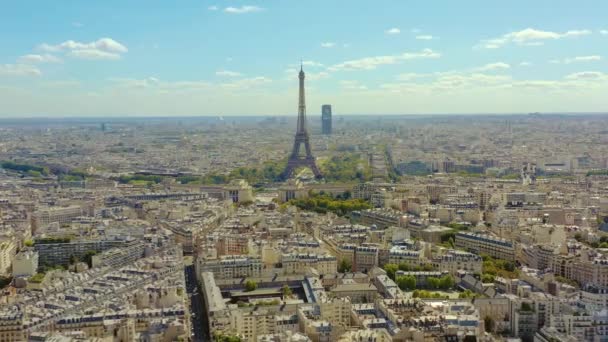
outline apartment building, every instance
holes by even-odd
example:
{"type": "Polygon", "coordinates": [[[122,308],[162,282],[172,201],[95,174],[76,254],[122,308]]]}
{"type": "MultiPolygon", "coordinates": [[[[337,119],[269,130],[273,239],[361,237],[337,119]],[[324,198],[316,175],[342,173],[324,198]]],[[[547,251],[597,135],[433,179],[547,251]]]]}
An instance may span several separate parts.
{"type": "Polygon", "coordinates": [[[37,211],[34,215],[34,221],[37,227],[45,226],[51,223],[67,224],[71,222],[75,218],[83,215],[84,213],[83,209],[79,206],[69,206],[65,207],[53,207],[47,208],[37,211]]]}
{"type": "Polygon", "coordinates": [[[323,255],[308,253],[290,253],[281,255],[281,261],[284,273],[287,274],[305,274],[308,268],[315,268],[319,274],[331,274],[336,273],[338,263],[336,257],[331,255],[323,255]]]}
{"type": "Polygon", "coordinates": [[[81,259],[88,251],[94,251],[98,253],[114,248],[127,248],[140,242],[132,238],[120,238],[116,237],[113,239],[85,240],[61,242],[54,242],[51,240],[37,240],[34,245],[34,249],[39,255],[39,259],[40,263],[46,263],[52,265],[65,265],[69,264],[71,258],[81,259]]]}
{"type": "Polygon", "coordinates": [[[210,260],[199,260],[199,272],[212,272],[216,278],[232,278],[255,277],[260,276],[263,266],[260,258],[256,257],[234,255],[232,256],[223,256],[218,259],[210,260]]]}
{"type": "Polygon", "coordinates": [[[365,272],[370,270],[378,265],[379,255],[379,249],[374,246],[357,246],[355,249],[354,262],[352,266],[352,271],[359,272],[365,272]]]}
{"type": "Polygon", "coordinates": [[[453,275],[454,275],[459,271],[465,271],[471,273],[478,274],[482,274],[482,266],[483,262],[482,257],[476,254],[457,250],[449,250],[448,252],[431,260],[431,262],[435,268],[441,271],[446,271],[453,275]]]}
{"type": "Polygon", "coordinates": [[[403,246],[394,246],[389,250],[389,254],[388,263],[400,265],[398,264],[404,263],[411,266],[419,266],[422,262],[422,251],[412,250],[407,248],[403,246]]]}
{"type": "Polygon", "coordinates": [[[14,240],[10,238],[0,241],[0,275],[5,276],[10,275],[11,272],[12,262],[16,254],[17,247],[14,240]]]}
{"type": "Polygon", "coordinates": [[[494,258],[511,261],[515,261],[515,246],[514,242],[484,234],[480,234],[465,232],[459,232],[456,234],[455,243],[456,247],[464,249],[468,251],[479,255],[482,254],[486,254],[494,258]]]}

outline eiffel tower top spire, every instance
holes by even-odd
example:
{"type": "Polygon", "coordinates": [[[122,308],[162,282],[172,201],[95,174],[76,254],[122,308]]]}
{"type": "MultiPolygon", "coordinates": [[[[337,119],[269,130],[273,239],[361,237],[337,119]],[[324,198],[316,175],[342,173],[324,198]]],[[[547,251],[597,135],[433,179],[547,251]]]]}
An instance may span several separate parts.
{"type": "Polygon", "coordinates": [[[305,74],[303,70],[303,63],[301,63],[301,69],[299,73],[299,97],[298,112],[297,133],[303,134],[307,134],[306,125],[306,112],[305,97],[304,82],[305,78],[305,74]]]}

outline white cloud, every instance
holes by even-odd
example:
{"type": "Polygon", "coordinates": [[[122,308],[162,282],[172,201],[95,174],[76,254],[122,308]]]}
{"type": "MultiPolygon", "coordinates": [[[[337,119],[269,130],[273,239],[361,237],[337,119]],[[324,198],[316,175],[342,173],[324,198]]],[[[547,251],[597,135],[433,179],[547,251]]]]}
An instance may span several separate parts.
{"type": "Polygon", "coordinates": [[[306,79],[310,81],[315,81],[321,79],[325,79],[331,76],[330,75],[328,72],[324,71],[319,71],[321,72],[307,72],[306,75],[306,79]]]}
{"type": "Polygon", "coordinates": [[[512,83],[512,77],[508,75],[492,75],[480,73],[464,73],[451,71],[447,72],[430,74],[412,74],[414,75],[405,74],[404,83],[392,83],[382,84],[379,88],[395,93],[416,93],[421,95],[425,95],[443,93],[469,91],[482,88],[486,89],[490,87],[497,88],[512,83]],[[425,78],[429,81],[415,83],[409,82],[415,78],[425,78]]]}
{"type": "Polygon", "coordinates": [[[65,51],[74,50],[95,49],[104,51],[108,52],[119,53],[125,53],[129,50],[125,46],[118,42],[110,38],[101,38],[96,41],[88,43],[83,43],[69,40],[57,45],[51,45],[44,43],[39,46],[41,50],[50,52],[65,51]]]}
{"type": "Polygon", "coordinates": [[[272,80],[268,78],[261,76],[241,79],[231,82],[219,84],[222,88],[235,89],[249,89],[258,87],[272,82],[272,80]]]}
{"type": "Polygon", "coordinates": [[[355,80],[344,80],[339,82],[340,86],[345,90],[366,90],[369,88],[368,87],[355,80]]]}
{"type": "Polygon", "coordinates": [[[388,65],[397,64],[406,60],[421,59],[432,59],[441,57],[441,54],[430,49],[425,49],[419,52],[407,52],[400,55],[376,56],[347,61],[329,67],[328,71],[355,70],[372,70],[381,65],[388,65]]]}
{"type": "Polygon", "coordinates": [[[393,35],[400,34],[401,32],[402,31],[398,28],[394,27],[395,28],[391,28],[385,31],[386,34],[393,35]]]}
{"type": "Polygon", "coordinates": [[[574,62],[595,61],[598,61],[602,59],[602,57],[598,55],[590,55],[588,56],[578,56],[571,59],[574,62]]]}
{"type": "Polygon", "coordinates": [[[162,81],[155,77],[149,77],[144,79],[122,78],[110,78],[108,80],[120,88],[126,88],[135,90],[140,89],[155,89],[161,91],[172,91],[195,90],[205,89],[212,87],[212,84],[206,81],[180,81],[172,82],[162,81]]]}
{"type": "Polygon", "coordinates": [[[216,11],[220,8],[218,6],[214,5],[210,6],[208,8],[209,11],[216,11]]]}
{"type": "Polygon", "coordinates": [[[492,63],[476,68],[475,71],[481,71],[479,72],[487,71],[498,70],[505,69],[509,69],[511,66],[509,64],[502,62],[495,62],[497,63],[492,63]]]}
{"type": "Polygon", "coordinates": [[[321,67],[325,66],[321,63],[315,61],[309,60],[305,61],[304,61],[301,63],[305,66],[316,67],[321,67]]]}
{"type": "Polygon", "coordinates": [[[253,6],[245,5],[246,6],[236,7],[225,7],[224,12],[232,14],[243,14],[248,13],[259,12],[263,10],[263,8],[257,6],[253,6]]]}
{"type": "Polygon", "coordinates": [[[490,49],[496,49],[511,43],[526,46],[536,46],[544,44],[544,41],[549,40],[556,40],[564,38],[582,36],[591,34],[592,32],[588,30],[572,30],[561,33],[549,31],[543,31],[532,28],[528,28],[523,30],[507,33],[500,37],[481,41],[478,47],[490,49]]]}
{"type": "Polygon", "coordinates": [[[121,58],[121,54],[126,53],[128,50],[126,46],[110,38],[101,38],[96,41],[85,43],[69,40],[56,45],[52,45],[45,43],[38,46],[39,50],[50,52],[63,52],[72,57],[86,59],[97,59],[116,60],[121,58]]]}
{"type": "Polygon", "coordinates": [[[39,84],[43,87],[50,88],[70,88],[79,87],[81,84],[81,82],[77,80],[63,80],[59,81],[50,81],[41,83],[39,84]]]}
{"type": "Polygon", "coordinates": [[[603,58],[602,57],[598,55],[591,55],[587,56],[579,56],[571,58],[566,58],[562,60],[558,60],[554,59],[549,61],[549,63],[554,64],[569,64],[581,62],[599,61],[603,58]]]}
{"type": "Polygon", "coordinates": [[[23,64],[7,64],[1,65],[0,63],[0,76],[41,76],[41,71],[36,67],[31,65],[23,64]]]}
{"type": "Polygon", "coordinates": [[[402,73],[397,76],[397,79],[401,81],[412,81],[417,79],[424,78],[431,76],[430,74],[410,73],[402,73]]]}
{"type": "Polygon", "coordinates": [[[321,47],[326,48],[332,48],[336,45],[335,44],[334,42],[323,42],[322,44],[321,42],[321,47]]]}
{"type": "Polygon", "coordinates": [[[29,54],[27,55],[21,56],[18,61],[21,63],[28,64],[28,63],[32,64],[39,63],[57,63],[61,62],[61,59],[53,55],[49,54],[29,54]]]}
{"type": "Polygon", "coordinates": [[[567,75],[565,78],[569,80],[581,80],[585,81],[604,80],[608,80],[608,74],[602,73],[603,72],[591,71],[582,71],[584,72],[579,72],[567,75]]]}
{"type": "Polygon", "coordinates": [[[417,35],[415,38],[415,39],[420,40],[430,40],[437,39],[437,38],[431,35],[417,35]]]}
{"type": "Polygon", "coordinates": [[[142,79],[122,78],[111,78],[108,80],[120,88],[125,88],[135,90],[156,90],[161,93],[172,92],[177,91],[177,92],[205,90],[210,89],[227,89],[231,90],[236,89],[253,89],[272,82],[272,80],[262,76],[257,77],[236,79],[230,81],[218,83],[213,83],[206,81],[177,81],[173,82],[163,81],[155,77],[150,77],[142,79]]]}
{"type": "Polygon", "coordinates": [[[604,35],[608,35],[608,30],[600,30],[600,32],[599,30],[600,34],[604,35]]]}
{"type": "Polygon", "coordinates": [[[84,26],[85,25],[79,22],[72,22],[72,26],[78,28],[80,28],[84,26]]]}
{"type": "Polygon", "coordinates": [[[108,52],[100,50],[92,49],[82,49],[80,50],[74,50],[69,52],[68,55],[69,56],[76,58],[88,60],[117,60],[121,58],[120,54],[108,52]]]}
{"type": "Polygon", "coordinates": [[[216,76],[229,77],[237,77],[242,76],[242,74],[238,72],[226,70],[220,70],[215,72],[216,76]]]}
{"type": "Polygon", "coordinates": [[[532,64],[532,63],[524,61],[520,63],[519,62],[519,66],[525,67],[526,66],[531,66],[532,64]]]}

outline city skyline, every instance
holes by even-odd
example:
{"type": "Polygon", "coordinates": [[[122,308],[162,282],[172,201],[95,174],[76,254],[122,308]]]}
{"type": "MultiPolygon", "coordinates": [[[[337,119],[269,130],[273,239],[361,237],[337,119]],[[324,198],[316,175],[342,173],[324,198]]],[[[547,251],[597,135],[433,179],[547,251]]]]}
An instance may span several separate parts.
{"type": "Polygon", "coordinates": [[[145,2],[107,2],[102,5],[81,3],[43,4],[25,1],[8,5],[0,23],[0,36],[4,42],[0,62],[0,117],[123,116],[272,115],[295,115],[298,65],[301,57],[307,74],[309,115],[320,115],[321,104],[332,103],[337,114],[440,114],[558,112],[605,112],[608,104],[604,96],[608,88],[607,62],[608,22],[600,15],[608,9],[606,4],[596,1],[573,4],[565,1],[530,4],[520,1],[490,7],[477,0],[464,7],[449,3],[439,6],[390,2],[375,3],[355,2],[349,7],[326,3],[287,4],[276,1],[186,1],[178,7],[159,1],[145,2]]]}

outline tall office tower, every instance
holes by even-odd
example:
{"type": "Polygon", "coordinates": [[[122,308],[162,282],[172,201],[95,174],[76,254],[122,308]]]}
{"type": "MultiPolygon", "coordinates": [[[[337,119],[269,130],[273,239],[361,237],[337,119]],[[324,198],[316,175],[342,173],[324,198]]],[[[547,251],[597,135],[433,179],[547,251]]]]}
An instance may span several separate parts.
{"type": "Polygon", "coordinates": [[[306,126],[306,114],[305,97],[304,84],[305,74],[301,68],[299,75],[299,101],[297,126],[292,153],[289,157],[287,165],[282,175],[282,179],[288,179],[293,175],[297,168],[302,167],[309,167],[318,179],[322,178],[322,174],[316,164],[315,159],[312,153],[310,145],[309,136],[306,126]],[[304,145],[305,151],[305,156],[300,157],[300,151],[301,145],[304,145]]]}
{"type": "Polygon", "coordinates": [[[331,105],[322,105],[322,134],[329,135],[331,135],[332,131],[332,110],[331,105]]]}

